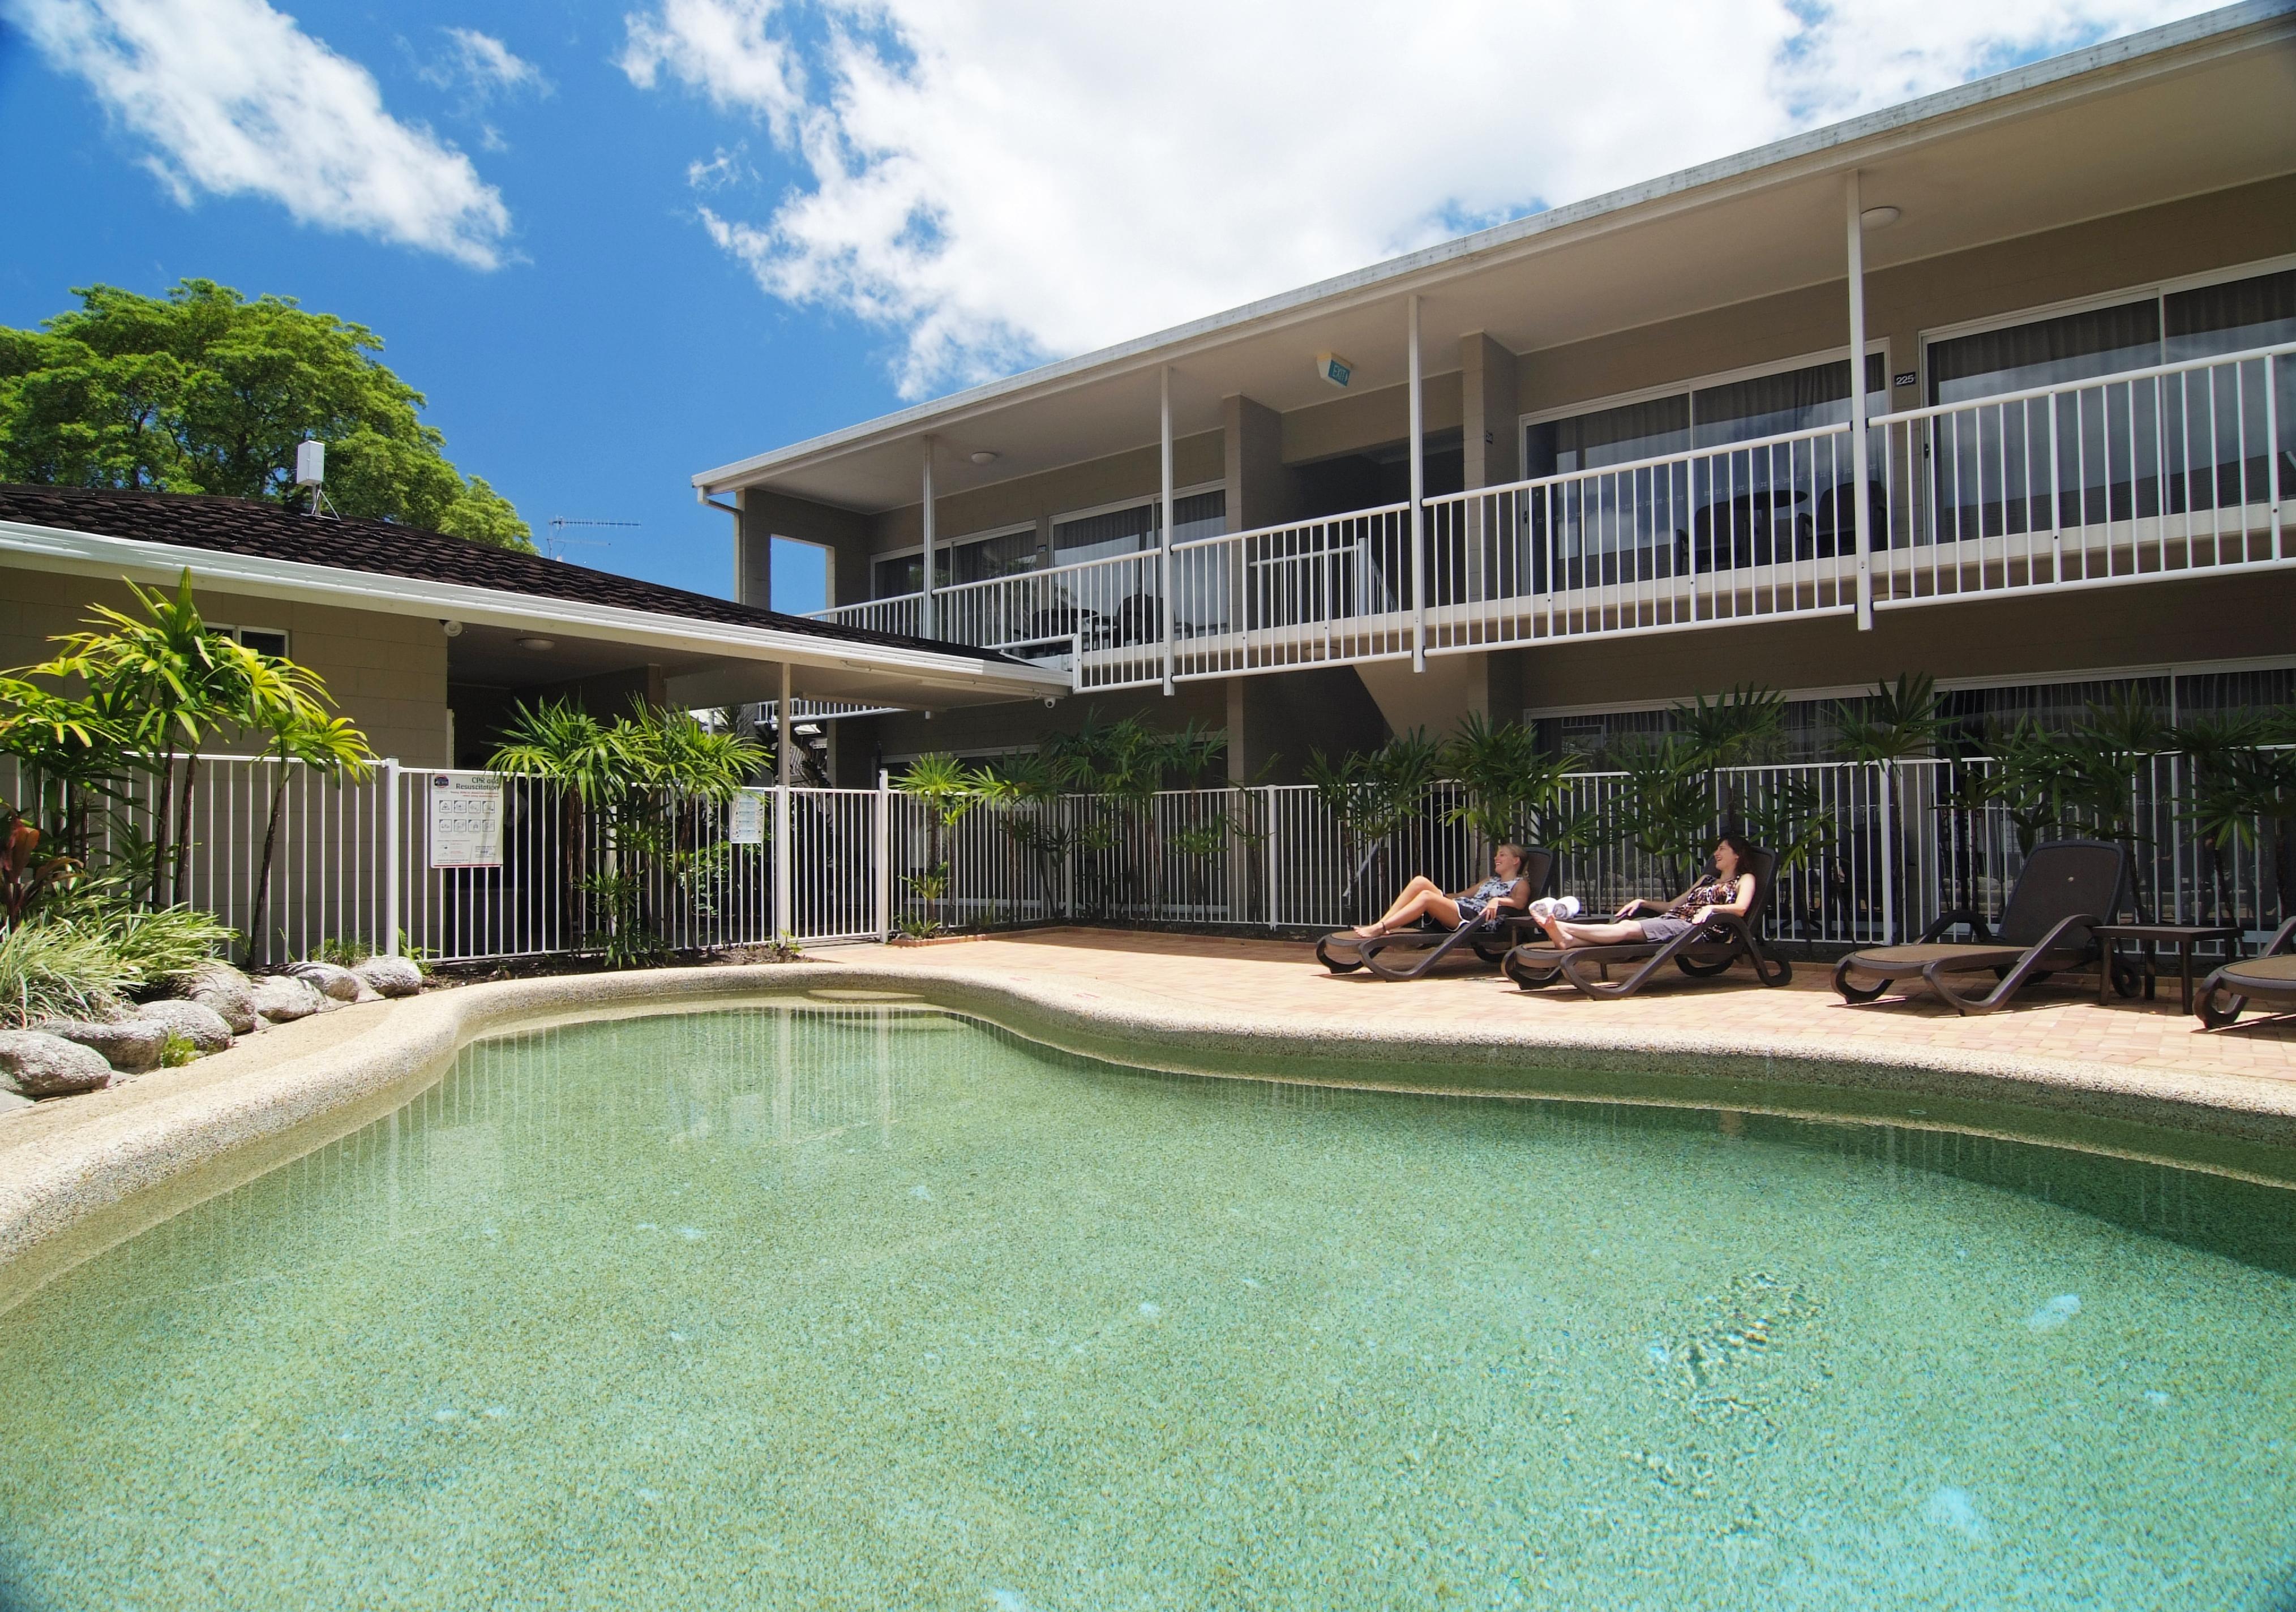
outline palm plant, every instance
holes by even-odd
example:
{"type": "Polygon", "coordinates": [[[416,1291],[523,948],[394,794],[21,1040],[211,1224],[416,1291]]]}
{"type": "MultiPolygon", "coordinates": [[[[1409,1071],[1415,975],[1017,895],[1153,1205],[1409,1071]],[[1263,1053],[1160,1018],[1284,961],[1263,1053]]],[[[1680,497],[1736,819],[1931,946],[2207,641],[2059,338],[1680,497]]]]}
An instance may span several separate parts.
{"type": "Polygon", "coordinates": [[[1716,821],[1711,765],[1705,751],[1671,732],[1621,748],[1614,759],[1624,778],[1610,814],[1610,838],[1626,841],[1662,866],[1669,890],[1682,888],[1687,881],[1687,871],[1702,857],[1716,821]]]}
{"type": "Polygon", "coordinates": [[[2198,720],[2177,730],[2177,742],[2193,760],[2194,774],[2188,820],[2210,852],[2218,887],[2220,911],[2231,904],[2222,897],[2223,866],[2227,854],[2270,840],[2276,894],[2283,915],[2296,910],[2296,708],[2284,708],[2271,716],[2198,720]]]}
{"type": "Polygon", "coordinates": [[[291,767],[300,765],[310,775],[332,781],[366,778],[373,758],[362,732],[346,718],[326,713],[324,683],[315,673],[259,655],[250,677],[249,724],[268,733],[265,750],[274,762],[273,785],[261,853],[254,879],[246,941],[248,967],[253,968],[266,942],[265,924],[282,812],[291,767]]]}
{"type": "Polygon", "coordinates": [[[1018,852],[1034,862],[1046,912],[1054,911],[1059,871],[1070,848],[1071,836],[1053,820],[1052,810],[1066,785],[1066,777],[1048,755],[1040,749],[1004,757],[978,774],[980,798],[1001,809],[1000,825],[1018,852]]]}
{"type": "Polygon", "coordinates": [[[496,773],[542,780],[557,790],[560,807],[562,876],[560,884],[562,934],[570,938],[578,931],[578,904],[586,857],[584,830],[590,814],[605,810],[624,786],[631,767],[627,736],[565,700],[552,700],[532,706],[520,705],[488,765],[496,773]]]}
{"type": "Polygon", "coordinates": [[[1351,752],[1334,763],[1319,749],[1311,749],[1306,770],[1308,780],[1341,829],[1349,872],[1341,895],[1342,911],[1348,910],[1359,895],[1373,862],[1404,825],[1423,810],[1428,792],[1440,773],[1440,746],[1421,728],[1393,737],[1376,752],[1351,752]]]}
{"type": "Polygon", "coordinates": [[[1463,824],[1488,846],[1515,839],[1562,850],[1583,845],[1594,831],[1595,818],[1591,810],[1570,811],[1564,804],[1572,789],[1572,776],[1585,763],[1576,751],[1553,755],[1542,752],[1534,730],[1521,722],[1492,724],[1480,712],[1471,712],[1441,749],[1439,765],[1461,789],[1461,798],[1443,811],[1446,824],[1463,824]]]}
{"type": "Polygon", "coordinates": [[[1931,755],[1946,725],[1932,676],[1926,673],[1900,674],[1894,683],[1878,684],[1861,709],[1836,707],[1837,728],[1842,750],[1853,761],[1878,765],[1883,770],[1891,795],[1890,839],[1884,848],[1898,932],[1890,938],[1901,941],[1910,921],[1906,898],[1905,836],[1910,815],[1902,763],[1931,755]]]}
{"type": "MultiPolygon", "coordinates": [[[[1694,695],[1693,704],[1671,708],[1685,764],[1705,772],[1710,786],[1721,770],[1748,763],[1781,732],[1784,712],[1784,695],[1776,691],[1748,682],[1709,700],[1704,695],[1694,695]]],[[[1736,782],[1729,780],[1721,788],[1719,805],[1725,828],[1740,827],[1742,819],[1736,782]]]]}
{"type": "Polygon", "coordinates": [[[930,752],[914,758],[895,781],[898,788],[924,802],[928,816],[928,854],[924,877],[931,882],[931,895],[912,879],[912,887],[927,904],[929,912],[939,906],[934,922],[944,922],[952,868],[945,853],[945,836],[988,795],[985,772],[970,767],[947,753],[930,752]]]}

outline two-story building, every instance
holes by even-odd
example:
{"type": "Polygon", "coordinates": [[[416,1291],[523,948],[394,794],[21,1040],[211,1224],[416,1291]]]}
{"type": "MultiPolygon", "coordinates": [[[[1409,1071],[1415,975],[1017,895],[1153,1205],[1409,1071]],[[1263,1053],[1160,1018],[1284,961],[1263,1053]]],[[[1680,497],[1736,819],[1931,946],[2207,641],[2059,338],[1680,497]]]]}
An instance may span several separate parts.
{"type": "Polygon", "coordinates": [[[1788,691],[1805,749],[1823,753],[1824,702],[1906,671],[1933,673],[1968,720],[2068,709],[2133,682],[2174,715],[2296,699],[2296,6],[2275,0],[2212,12],[1477,233],[1325,282],[701,473],[696,488],[736,511],[736,596],[767,604],[774,537],[826,547],[836,622],[997,649],[1067,675],[1064,701],[850,716],[836,724],[841,781],[928,748],[991,754],[1100,710],[1226,725],[1234,774],[1294,778],[1310,746],[1366,748],[1411,726],[1447,730],[1468,711],[1538,721],[1554,742],[1593,749],[1692,695],[1751,680],[1788,691]]]}

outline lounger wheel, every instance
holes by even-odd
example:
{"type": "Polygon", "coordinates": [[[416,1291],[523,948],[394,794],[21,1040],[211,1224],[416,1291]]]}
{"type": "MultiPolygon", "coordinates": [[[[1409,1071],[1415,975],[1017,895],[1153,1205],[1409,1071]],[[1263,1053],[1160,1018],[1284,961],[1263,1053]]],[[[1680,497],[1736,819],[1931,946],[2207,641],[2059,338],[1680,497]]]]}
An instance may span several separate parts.
{"type": "Polygon", "coordinates": [[[1488,966],[1503,966],[1505,958],[1512,949],[1511,945],[1502,943],[1495,950],[1480,942],[1471,942],[1472,947],[1477,956],[1488,966]]]}
{"type": "Polygon", "coordinates": [[[1317,960],[1331,972],[1336,975],[1357,971],[1365,966],[1360,953],[1351,960],[1333,958],[1326,950],[1326,941],[1320,940],[1316,943],[1316,953],[1317,960]]]}
{"type": "Polygon", "coordinates": [[[2138,996],[2142,977],[2136,968],[2115,961],[2112,971],[2112,986],[2116,994],[2124,999],[2133,999],[2138,996]]]}
{"type": "Polygon", "coordinates": [[[1869,1003],[1884,995],[1894,982],[1889,978],[1882,978],[1869,987],[1861,987],[1850,984],[1846,977],[1837,976],[1834,987],[1846,1002],[1855,1004],[1869,1003]]]}
{"type": "Polygon", "coordinates": [[[1702,962],[1695,961],[1686,955],[1675,958],[1676,965],[1684,974],[1695,978],[1713,978],[1727,971],[1735,959],[1727,959],[1716,962],[1702,962]]]}
{"type": "Polygon", "coordinates": [[[2217,990],[2203,990],[2199,994],[2194,1011],[2205,1027],[2214,1030],[2227,1027],[2237,1022],[2246,1006],[2246,997],[2240,995],[2227,995],[2217,990]]]}

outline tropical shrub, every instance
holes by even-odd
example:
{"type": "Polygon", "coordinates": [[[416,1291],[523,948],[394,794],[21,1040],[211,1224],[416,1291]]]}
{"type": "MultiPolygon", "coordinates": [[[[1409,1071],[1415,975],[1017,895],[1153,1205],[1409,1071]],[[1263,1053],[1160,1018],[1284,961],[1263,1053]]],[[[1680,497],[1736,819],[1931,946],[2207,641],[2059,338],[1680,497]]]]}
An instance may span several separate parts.
{"type": "Polygon", "coordinates": [[[127,992],[142,979],[138,970],[118,955],[102,937],[66,922],[17,923],[0,933],[0,1024],[17,1027],[47,1018],[106,1018],[120,1010],[127,992]]]}

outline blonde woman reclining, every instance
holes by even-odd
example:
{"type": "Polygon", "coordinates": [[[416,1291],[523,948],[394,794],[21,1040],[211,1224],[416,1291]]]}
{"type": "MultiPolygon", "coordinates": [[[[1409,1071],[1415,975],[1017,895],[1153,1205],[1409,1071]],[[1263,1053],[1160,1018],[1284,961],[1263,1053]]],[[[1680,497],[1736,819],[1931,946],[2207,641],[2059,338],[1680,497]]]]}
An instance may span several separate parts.
{"type": "Polygon", "coordinates": [[[1534,905],[1530,912],[1557,947],[1570,947],[1669,941],[1693,929],[1717,912],[1743,916],[1750,911],[1756,894],[1755,880],[1741,871],[1752,847],[1739,836],[1724,836],[1712,853],[1716,872],[1702,879],[1675,902],[1661,904],[1639,898],[1627,902],[1609,922],[1574,922],[1534,905]],[[1650,916],[1636,916],[1647,909],[1650,916]]]}
{"type": "Polygon", "coordinates": [[[1501,912],[1522,912],[1529,907],[1529,888],[1523,876],[1526,857],[1522,847],[1510,842],[1498,845],[1493,852],[1493,875],[1470,890],[1450,895],[1424,875],[1414,875],[1382,918],[1369,925],[1354,925],[1354,934],[1366,939],[1385,935],[1428,915],[1448,929],[1492,918],[1501,912]]]}

